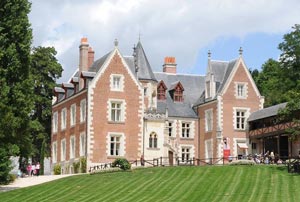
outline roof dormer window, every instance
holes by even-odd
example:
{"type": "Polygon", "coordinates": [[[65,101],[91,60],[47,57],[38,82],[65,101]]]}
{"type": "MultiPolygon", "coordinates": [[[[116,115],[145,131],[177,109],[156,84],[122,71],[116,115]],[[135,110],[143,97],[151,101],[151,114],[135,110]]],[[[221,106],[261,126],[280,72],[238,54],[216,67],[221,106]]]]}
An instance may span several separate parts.
{"type": "Polygon", "coordinates": [[[184,89],[181,83],[179,82],[173,84],[172,85],[169,92],[170,92],[170,94],[174,102],[183,102],[184,98],[183,100],[183,93],[184,89]]]}
{"type": "Polygon", "coordinates": [[[157,92],[157,96],[158,94],[157,99],[160,100],[166,100],[166,92],[167,88],[163,81],[160,81],[159,85],[158,83],[157,92]]]}

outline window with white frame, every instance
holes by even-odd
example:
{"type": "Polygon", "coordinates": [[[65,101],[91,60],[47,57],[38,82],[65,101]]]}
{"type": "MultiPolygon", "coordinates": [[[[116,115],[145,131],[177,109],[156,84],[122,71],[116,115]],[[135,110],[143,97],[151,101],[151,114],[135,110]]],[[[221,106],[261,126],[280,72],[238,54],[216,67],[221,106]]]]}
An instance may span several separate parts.
{"type": "Polygon", "coordinates": [[[181,161],[183,162],[187,162],[190,158],[190,147],[182,147],[181,150],[181,161]]]}
{"type": "Polygon", "coordinates": [[[205,112],[205,126],[206,132],[212,131],[213,123],[213,110],[211,109],[207,110],[205,112]]]}
{"type": "Polygon", "coordinates": [[[154,132],[152,132],[149,137],[149,148],[157,148],[157,134],[154,132]]]}
{"type": "Polygon", "coordinates": [[[55,133],[58,131],[58,113],[56,112],[54,113],[53,114],[53,124],[52,122],[53,126],[52,124],[53,128],[54,129],[52,129],[54,134],[55,133]]]}
{"type": "Polygon", "coordinates": [[[66,159],[66,141],[64,138],[61,142],[61,161],[65,161],[66,159]]]}
{"type": "Polygon", "coordinates": [[[183,122],[182,125],[182,132],[181,137],[184,138],[190,138],[190,125],[192,124],[185,122],[183,122]]]}
{"type": "Polygon", "coordinates": [[[85,133],[81,133],[80,136],[80,156],[85,156],[86,154],[85,150],[86,152],[86,145],[85,147],[86,143],[85,133]]]}
{"type": "Polygon", "coordinates": [[[66,108],[65,107],[63,110],[62,108],[61,115],[61,128],[63,131],[66,127],[67,112],[66,108]]]}
{"type": "Polygon", "coordinates": [[[239,98],[246,98],[247,92],[247,87],[246,83],[236,83],[236,97],[239,98]]]}
{"type": "Polygon", "coordinates": [[[122,101],[110,101],[110,121],[115,122],[123,122],[124,120],[124,102],[122,101]]]}
{"type": "Polygon", "coordinates": [[[235,129],[241,130],[245,130],[246,128],[246,112],[248,111],[240,109],[236,109],[235,114],[235,129]]]}
{"type": "Polygon", "coordinates": [[[168,122],[168,136],[171,137],[173,136],[173,123],[172,122],[168,122]]]}
{"type": "Polygon", "coordinates": [[[76,122],[76,104],[72,104],[74,105],[71,105],[70,110],[70,126],[74,126],[76,122]]]}
{"type": "Polygon", "coordinates": [[[52,147],[52,162],[55,163],[57,162],[57,142],[53,142],[52,147]]]}
{"type": "Polygon", "coordinates": [[[113,156],[120,156],[120,152],[121,136],[119,135],[111,135],[110,138],[110,155],[113,156]]]}
{"type": "Polygon", "coordinates": [[[74,135],[70,137],[70,159],[76,158],[75,157],[75,136],[74,135]]]}
{"type": "Polygon", "coordinates": [[[84,122],[86,118],[86,101],[84,98],[82,101],[81,99],[80,106],[80,122],[84,122]]]}
{"type": "Polygon", "coordinates": [[[111,90],[114,91],[123,91],[124,76],[119,74],[112,74],[110,77],[111,86],[111,90]]]}

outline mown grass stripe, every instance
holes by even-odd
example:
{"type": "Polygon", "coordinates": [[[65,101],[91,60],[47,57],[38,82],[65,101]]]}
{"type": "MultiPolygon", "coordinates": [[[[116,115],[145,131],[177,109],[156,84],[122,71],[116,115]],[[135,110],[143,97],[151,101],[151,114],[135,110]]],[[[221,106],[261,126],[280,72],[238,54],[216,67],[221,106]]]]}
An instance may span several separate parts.
{"type": "Polygon", "coordinates": [[[181,201],[256,201],[260,201],[265,202],[272,201],[300,201],[300,194],[299,190],[300,182],[300,175],[287,173],[286,167],[270,166],[261,166],[242,166],[178,167],[152,168],[137,170],[130,172],[109,173],[96,175],[88,175],[74,176],[35,186],[7,192],[0,193],[0,201],[30,201],[84,201],[120,201],[124,202],[134,201],[136,202],[141,201],[145,202],[150,201],[162,202],[181,201]]]}

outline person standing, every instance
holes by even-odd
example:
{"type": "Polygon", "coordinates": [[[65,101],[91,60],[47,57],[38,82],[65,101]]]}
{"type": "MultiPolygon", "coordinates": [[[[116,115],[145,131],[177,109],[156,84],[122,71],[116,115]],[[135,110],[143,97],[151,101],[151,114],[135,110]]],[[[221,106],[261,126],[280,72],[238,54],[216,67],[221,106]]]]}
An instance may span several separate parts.
{"type": "Polygon", "coordinates": [[[40,164],[38,161],[35,168],[36,170],[36,175],[39,176],[40,164]]]}
{"type": "Polygon", "coordinates": [[[27,165],[27,172],[28,176],[31,176],[31,173],[32,167],[30,163],[27,165]]]}
{"type": "Polygon", "coordinates": [[[36,168],[34,164],[32,164],[31,169],[31,175],[32,177],[35,173],[35,170],[36,168]]]}

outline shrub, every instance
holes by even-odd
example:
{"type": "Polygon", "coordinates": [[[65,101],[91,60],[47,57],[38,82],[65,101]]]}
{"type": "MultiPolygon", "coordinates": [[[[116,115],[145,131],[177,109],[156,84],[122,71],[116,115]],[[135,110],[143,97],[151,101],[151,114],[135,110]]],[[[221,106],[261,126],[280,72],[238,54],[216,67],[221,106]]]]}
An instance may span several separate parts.
{"type": "Polygon", "coordinates": [[[73,162],[74,173],[79,173],[80,163],[81,162],[73,162]]]}
{"type": "Polygon", "coordinates": [[[86,169],[87,163],[86,158],[82,158],[84,157],[80,158],[80,165],[81,173],[86,173],[86,169]]]}
{"type": "Polygon", "coordinates": [[[123,170],[129,170],[131,169],[131,165],[128,161],[127,159],[123,158],[118,158],[112,163],[112,167],[119,167],[123,170]]]}
{"type": "Polygon", "coordinates": [[[54,170],[54,175],[60,175],[61,173],[61,166],[58,164],[57,163],[54,167],[53,172],[54,170]]]}
{"type": "Polygon", "coordinates": [[[233,161],[229,164],[232,165],[255,165],[255,162],[252,160],[235,160],[237,161],[233,161]]]}

